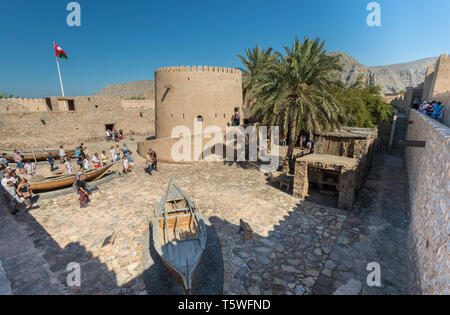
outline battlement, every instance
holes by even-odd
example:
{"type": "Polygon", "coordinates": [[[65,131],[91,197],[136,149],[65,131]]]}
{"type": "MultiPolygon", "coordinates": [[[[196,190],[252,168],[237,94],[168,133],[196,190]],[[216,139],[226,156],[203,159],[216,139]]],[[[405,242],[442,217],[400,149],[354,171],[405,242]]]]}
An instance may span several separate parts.
{"type": "Polygon", "coordinates": [[[208,72],[227,73],[241,75],[241,70],[232,68],[227,68],[214,66],[175,66],[173,67],[169,67],[161,68],[156,70],[155,73],[164,72],[208,72]]]}

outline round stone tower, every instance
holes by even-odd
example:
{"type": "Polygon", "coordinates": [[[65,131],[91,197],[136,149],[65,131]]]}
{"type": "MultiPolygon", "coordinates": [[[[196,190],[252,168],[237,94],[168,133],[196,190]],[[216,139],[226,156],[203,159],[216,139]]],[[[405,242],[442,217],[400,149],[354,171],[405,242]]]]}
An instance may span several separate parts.
{"type": "Polygon", "coordinates": [[[237,109],[243,118],[242,106],[243,102],[242,89],[242,75],[240,70],[228,68],[193,66],[163,68],[155,71],[155,95],[156,139],[171,137],[172,129],[177,126],[187,126],[194,134],[194,120],[203,120],[203,128],[213,125],[221,127],[224,132],[227,124],[232,124],[232,117],[237,109]]]}

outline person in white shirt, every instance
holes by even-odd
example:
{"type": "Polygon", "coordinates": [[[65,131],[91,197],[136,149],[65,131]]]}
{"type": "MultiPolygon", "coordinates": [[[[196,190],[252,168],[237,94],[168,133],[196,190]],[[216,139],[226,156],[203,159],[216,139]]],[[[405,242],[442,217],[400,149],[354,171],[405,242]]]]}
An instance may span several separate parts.
{"type": "Polygon", "coordinates": [[[112,162],[115,163],[117,160],[116,153],[114,148],[112,145],[110,152],[112,158],[112,162]]]}
{"type": "Polygon", "coordinates": [[[89,161],[87,157],[85,157],[85,159],[83,161],[83,167],[85,170],[89,170],[89,161]]]}
{"type": "Polygon", "coordinates": [[[124,158],[126,159],[123,159],[123,171],[126,175],[127,173],[128,175],[129,163],[128,159],[124,158]]]}
{"type": "Polygon", "coordinates": [[[61,164],[63,164],[64,161],[66,157],[66,154],[64,149],[63,146],[60,146],[59,152],[61,164]]]}
{"type": "Polygon", "coordinates": [[[72,174],[72,168],[71,163],[69,159],[66,159],[65,165],[66,169],[66,171],[68,174],[72,174]]]}
{"type": "Polygon", "coordinates": [[[5,173],[5,174],[2,180],[1,181],[2,186],[5,188],[7,187],[7,183],[11,180],[11,177],[9,173],[5,173]]]}
{"type": "Polygon", "coordinates": [[[93,159],[91,159],[93,163],[95,168],[97,168],[101,167],[100,159],[99,158],[97,153],[95,153],[95,155],[91,158],[93,159]]]}

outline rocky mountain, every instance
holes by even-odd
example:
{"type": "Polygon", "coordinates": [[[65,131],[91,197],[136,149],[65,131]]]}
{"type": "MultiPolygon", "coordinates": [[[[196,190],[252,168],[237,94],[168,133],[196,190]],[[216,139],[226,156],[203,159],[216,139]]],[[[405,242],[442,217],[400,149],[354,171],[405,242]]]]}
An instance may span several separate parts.
{"type": "MultiPolygon", "coordinates": [[[[343,70],[340,74],[340,79],[344,82],[348,84],[354,83],[359,76],[362,76],[367,84],[374,85],[379,85],[384,93],[397,93],[404,90],[409,86],[416,86],[424,81],[426,72],[428,66],[436,64],[438,57],[428,58],[406,63],[402,63],[384,66],[370,67],[364,65],[360,63],[354,58],[342,52],[331,52],[330,55],[340,55],[343,66],[343,70]]],[[[152,97],[155,89],[155,84],[154,80],[144,80],[146,81],[129,82],[118,84],[110,85],[95,94],[97,96],[120,96],[128,98],[135,97],[152,97]]]]}
{"type": "Polygon", "coordinates": [[[154,80],[144,80],[146,81],[128,82],[106,86],[104,89],[93,95],[98,96],[121,96],[126,98],[137,97],[142,97],[144,98],[153,96],[155,88],[155,84],[154,80]]]}
{"type": "Polygon", "coordinates": [[[424,81],[426,72],[428,66],[436,64],[438,57],[427,58],[407,63],[402,63],[384,66],[370,67],[364,65],[360,63],[354,58],[342,52],[333,52],[329,55],[340,55],[343,66],[343,70],[340,75],[340,79],[344,82],[348,84],[354,83],[359,76],[362,76],[366,84],[373,85],[380,85],[384,93],[397,93],[409,86],[416,86],[424,81]]]}

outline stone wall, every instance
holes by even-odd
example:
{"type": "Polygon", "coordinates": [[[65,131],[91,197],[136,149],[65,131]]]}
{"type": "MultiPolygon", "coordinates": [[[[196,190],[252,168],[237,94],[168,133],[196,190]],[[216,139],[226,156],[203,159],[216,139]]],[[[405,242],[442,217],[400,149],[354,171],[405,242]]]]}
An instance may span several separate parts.
{"type": "Polygon", "coordinates": [[[432,85],[435,69],[433,65],[432,65],[428,67],[427,70],[424,83],[424,87],[423,98],[425,101],[431,100],[432,96],[432,90],[431,92],[432,86],[432,85]]]}
{"type": "Polygon", "coordinates": [[[430,94],[433,98],[434,95],[446,92],[450,90],[450,57],[446,54],[442,54],[439,59],[436,66],[433,77],[430,90],[430,94]]]}
{"type": "Polygon", "coordinates": [[[53,148],[58,145],[68,145],[73,146],[79,142],[96,141],[105,138],[106,127],[112,127],[116,130],[122,129],[126,135],[134,134],[142,136],[153,136],[155,132],[155,123],[154,100],[127,100],[117,97],[92,96],[94,97],[51,97],[44,99],[8,99],[0,102],[0,106],[5,110],[0,113],[0,141],[1,147],[6,148],[22,147],[26,149],[36,148],[41,149],[46,146],[53,148]]]}
{"type": "Polygon", "coordinates": [[[426,148],[405,148],[405,163],[408,176],[410,216],[410,230],[409,241],[411,265],[413,266],[412,275],[417,276],[412,282],[412,292],[427,294],[450,294],[450,258],[449,254],[450,208],[450,187],[449,183],[450,171],[450,129],[415,110],[411,110],[409,120],[414,122],[408,127],[407,140],[414,141],[426,141],[426,148]]]}
{"type": "Polygon", "coordinates": [[[22,147],[26,149],[35,148],[39,149],[45,146],[54,147],[57,145],[70,145],[72,146],[81,142],[96,141],[105,137],[106,125],[114,125],[116,130],[122,129],[126,135],[130,135],[131,131],[137,135],[148,136],[154,136],[154,110],[145,109],[147,110],[136,110],[104,111],[100,110],[87,112],[52,112],[32,113],[12,114],[2,115],[0,122],[0,142],[2,148],[22,147]]]}

